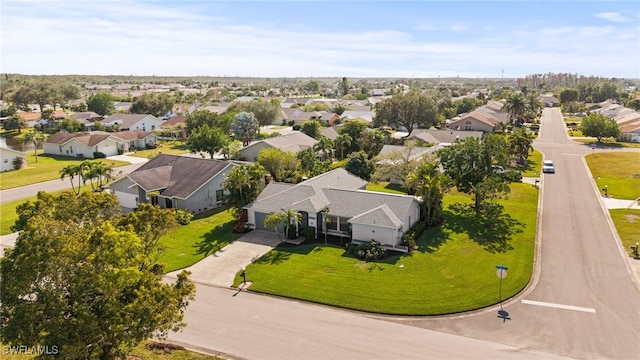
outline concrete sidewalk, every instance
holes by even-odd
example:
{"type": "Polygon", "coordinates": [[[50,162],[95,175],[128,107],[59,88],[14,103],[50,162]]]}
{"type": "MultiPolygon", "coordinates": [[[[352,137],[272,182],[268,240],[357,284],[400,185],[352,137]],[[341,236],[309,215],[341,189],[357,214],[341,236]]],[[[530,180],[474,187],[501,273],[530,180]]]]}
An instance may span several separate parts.
{"type": "MultiPolygon", "coordinates": [[[[275,232],[253,230],[235,241],[186,269],[191,272],[190,279],[199,284],[227,287],[232,285],[236,275],[242,268],[247,266],[260,257],[277,246],[280,242],[275,232]]],[[[166,277],[171,278],[177,278],[177,274],[183,270],[179,270],[167,274],[166,277]]]]}

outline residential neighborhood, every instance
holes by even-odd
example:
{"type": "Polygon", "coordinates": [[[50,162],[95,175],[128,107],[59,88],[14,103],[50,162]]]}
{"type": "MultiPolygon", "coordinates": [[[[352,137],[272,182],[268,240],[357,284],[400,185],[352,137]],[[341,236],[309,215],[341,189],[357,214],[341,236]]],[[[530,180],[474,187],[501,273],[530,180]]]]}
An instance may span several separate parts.
{"type": "MultiPolygon", "coordinates": [[[[177,281],[176,297],[230,290],[263,304],[265,295],[368,313],[433,317],[479,311],[478,320],[486,317],[484,310],[499,307],[498,318],[511,321],[509,312],[536,313],[531,307],[566,308],[577,303],[539,302],[548,294],[535,285],[537,266],[564,273],[556,258],[572,258],[565,247],[550,240],[569,220],[599,224],[593,231],[583,222],[572,236],[575,241],[597,235],[611,240],[590,244],[610,261],[621,261],[622,281],[637,285],[639,272],[635,215],[640,211],[637,172],[640,139],[638,91],[619,86],[615,97],[593,102],[575,99],[563,86],[532,92],[520,78],[498,92],[471,81],[465,86],[425,82],[420,88],[384,80],[365,96],[355,84],[347,93],[329,91],[314,95],[278,96],[275,88],[227,99],[202,96],[179,100],[176,92],[150,84],[140,87],[132,101],[118,101],[115,94],[138,85],[98,86],[86,85],[66,104],[34,104],[16,96],[2,102],[1,195],[13,193],[21,200],[3,204],[13,219],[2,226],[2,245],[11,260],[20,251],[31,254],[25,243],[39,239],[34,221],[49,221],[53,230],[63,217],[93,215],[92,220],[74,220],[79,234],[72,244],[98,244],[83,241],[100,232],[102,240],[110,239],[108,228],[142,242],[137,258],[123,255],[137,251],[130,247],[114,253],[167,281],[177,281]],[[590,196],[590,203],[604,215],[577,217],[566,215],[586,209],[586,203],[565,210],[573,190],[590,196]],[[495,279],[476,269],[508,263],[509,275],[496,300],[495,279]],[[584,166],[593,175],[580,180],[567,172],[584,166]],[[51,182],[67,184],[67,192],[46,194],[51,182]],[[163,108],[155,109],[139,98],[164,104],[163,108]],[[32,208],[18,206],[27,199],[37,205],[32,208]],[[554,163],[554,172],[544,170],[548,162],[554,163]],[[448,97],[434,89],[447,87],[448,97]],[[46,191],[28,193],[26,186],[46,191]],[[539,252],[541,240],[550,250],[539,252]],[[402,113],[410,106],[418,106],[414,112],[402,113]],[[602,235],[613,229],[617,237],[602,235]]],[[[212,309],[198,300],[182,309],[188,322],[183,332],[169,332],[171,342],[197,344],[199,319],[190,309],[207,312],[212,309]]],[[[436,320],[419,321],[421,326],[452,331],[436,320]]],[[[348,78],[326,82],[325,87],[338,89],[348,78]]],[[[170,85],[192,95],[210,92],[170,85]]],[[[588,313],[602,311],[599,304],[577,310],[588,313]]],[[[158,300],[154,305],[172,312],[170,304],[158,300]]],[[[473,320],[461,323],[461,329],[475,329],[473,320]]],[[[72,241],[55,235],[50,241],[72,241]]],[[[57,256],[75,256],[62,250],[57,256]]],[[[573,354],[563,347],[558,354],[573,354]]],[[[610,357],[628,353],[612,351],[610,357]]],[[[588,291],[577,285],[573,291],[588,291]]]]}

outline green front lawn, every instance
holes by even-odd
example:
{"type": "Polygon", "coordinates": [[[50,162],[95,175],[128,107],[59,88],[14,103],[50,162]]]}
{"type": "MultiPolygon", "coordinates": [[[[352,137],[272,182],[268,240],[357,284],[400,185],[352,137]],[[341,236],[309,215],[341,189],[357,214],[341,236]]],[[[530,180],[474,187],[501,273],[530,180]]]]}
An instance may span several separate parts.
{"type": "Polygon", "coordinates": [[[182,269],[192,265],[225,246],[243,235],[232,233],[233,217],[230,211],[224,210],[216,212],[212,211],[197,215],[187,226],[182,226],[170,233],[160,239],[161,246],[165,246],[167,250],[159,262],[164,264],[166,272],[182,269]]]}
{"type": "MultiPolygon", "coordinates": [[[[597,149],[604,148],[616,149],[617,148],[640,148],[640,143],[623,142],[619,142],[608,139],[603,139],[600,143],[594,138],[582,138],[580,139],[574,139],[574,141],[585,144],[585,146],[594,147],[597,149]]],[[[573,136],[578,136],[577,134],[573,136]]]]}
{"type": "MultiPolygon", "coordinates": [[[[79,165],[84,160],[72,157],[60,156],[44,154],[39,149],[37,160],[33,152],[27,153],[27,167],[19,170],[0,173],[0,189],[2,190],[32,184],[50,180],[60,179],[60,171],[65,167],[71,165],[79,165]]],[[[130,163],[108,159],[83,159],[85,160],[100,161],[113,167],[128,165],[130,163]]]]}
{"type": "Polygon", "coordinates": [[[611,209],[610,212],[611,217],[614,223],[618,234],[622,242],[624,248],[631,257],[632,253],[630,246],[634,245],[640,241],[640,210],[636,209],[611,209]]]}
{"type": "Polygon", "coordinates": [[[596,152],[586,156],[586,161],[599,189],[603,188],[607,184],[609,196],[621,199],[635,199],[640,197],[640,153],[624,152],[596,152]]]}
{"type": "Polygon", "coordinates": [[[182,154],[189,153],[189,150],[186,145],[186,142],[177,140],[172,141],[158,141],[158,147],[154,149],[138,150],[127,155],[132,156],[146,158],[150,159],[161,153],[164,154],[178,155],[182,154]]]}
{"type": "Polygon", "coordinates": [[[539,177],[540,175],[542,163],[542,153],[536,150],[530,152],[530,153],[524,166],[516,166],[517,170],[521,171],[523,177],[539,177]]]}
{"type": "Polygon", "coordinates": [[[388,182],[379,182],[375,183],[371,182],[366,185],[366,190],[380,192],[396,194],[407,194],[407,191],[401,186],[397,184],[393,184],[388,182]]]}
{"type": "MultiPolygon", "coordinates": [[[[252,282],[251,290],[369,312],[410,315],[429,315],[453,313],[489,306],[498,302],[499,279],[496,275],[496,265],[503,264],[509,268],[507,277],[502,283],[502,299],[511,297],[523,289],[532,275],[535,237],[538,190],[526,184],[516,183],[511,186],[510,200],[504,201],[506,212],[491,229],[477,223],[474,216],[451,205],[457,202],[471,203],[471,198],[453,191],[445,199],[444,225],[429,229],[418,239],[419,249],[411,254],[396,255],[379,262],[364,262],[347,255],[341,247],[314,245],[274,249],[247,268],[247,279],[252,282]]],[[[235,285],[243,280],[237,275],[235,285]]]]}

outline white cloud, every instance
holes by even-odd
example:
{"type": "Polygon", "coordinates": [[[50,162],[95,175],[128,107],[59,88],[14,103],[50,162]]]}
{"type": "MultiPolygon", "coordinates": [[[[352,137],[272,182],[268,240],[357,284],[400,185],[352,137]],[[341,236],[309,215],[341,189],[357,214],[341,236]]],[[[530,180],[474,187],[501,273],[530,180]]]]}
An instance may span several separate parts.
{"type": "Polygon", "coordinates": [[[625,22],[628,20],[624,16],[617,12],[602,12],[604,13],[599,13],[595,14],[596,17],[613,22],[625,22]]]}

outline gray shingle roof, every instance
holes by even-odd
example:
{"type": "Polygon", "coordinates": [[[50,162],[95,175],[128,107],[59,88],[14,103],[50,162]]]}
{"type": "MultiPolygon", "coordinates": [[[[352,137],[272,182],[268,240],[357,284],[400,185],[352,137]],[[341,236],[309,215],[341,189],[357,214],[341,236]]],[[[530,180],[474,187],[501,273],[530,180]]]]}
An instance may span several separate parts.
{"type": "Polygon", "coordinates": [[[393,228],[397,228],[401,227],[403,223],[391,210],[387,205],[384,204],[380,206],[365,212],[352,218],[347,221],[350,223],[355,224],[368,225],[372,225],[382,227],[393,228]]]}
{"type": "Polygon", "coordinates": [[[228,166],[233,166],[233,163],[226,161],[212,160],[178,156],[165,154],[160,154],[127,176],[141,187],[147,191],[151,191],[165,189],[160,192],[164,196],[185,199],[213,178],[228,166]]]}

